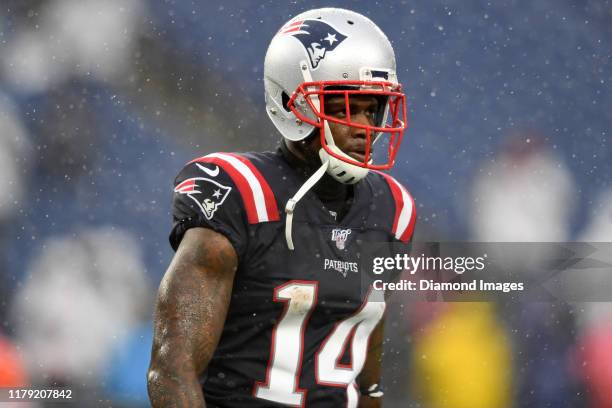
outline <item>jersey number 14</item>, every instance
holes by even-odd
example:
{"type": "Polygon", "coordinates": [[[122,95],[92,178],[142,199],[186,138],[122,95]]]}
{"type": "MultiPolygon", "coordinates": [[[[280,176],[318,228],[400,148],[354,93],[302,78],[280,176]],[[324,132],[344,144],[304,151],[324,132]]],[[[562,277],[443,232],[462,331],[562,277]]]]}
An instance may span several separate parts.
{"type": "MultiPolygon", "coordinates": [[[[303,355],[304,335],[307,322],[317,302],[318,281],[309,281],[293,280],[275,288],[273,301],[285,303],[284,310],[278,322],[273,329],[270,359],[265,382],[257,382],[253,391],[256,397],[288,405],[301,407],[304,403],[305,390],[298,387],[303,355]]],[[[370,291],[360,309],[353,315],[337,323],[332,331],[322,343],[315,357],[315,375],[318,384],[330,386],[346,387],[347,393],[348,407],[357,407],[358,393],[355,383],[355,379],[362,369],[365,363],[370,335],[380,320],[385,310],[385,302],[372,300],[374,292],[370,291]],[[352,361],[350,365],[344,365],[339,362],[347,346],[350,346],[352,361]]]]}

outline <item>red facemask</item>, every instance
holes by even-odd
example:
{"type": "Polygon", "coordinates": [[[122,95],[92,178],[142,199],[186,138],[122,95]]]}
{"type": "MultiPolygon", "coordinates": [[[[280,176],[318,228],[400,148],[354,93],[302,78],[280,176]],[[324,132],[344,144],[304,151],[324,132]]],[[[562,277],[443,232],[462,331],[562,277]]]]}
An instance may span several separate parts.
{"type": "Polygon", "coordinates": [[[329,155],[350,164],[364,168],[376,170],[384,170],[389,169],[394,165],[396,156],[406,127],[406,109],[405,96],[401,89],[401,85],[383,81],[321,81],[317,82],[304,82],[298,87],[289,100],[287,106],[296,116],[300,120],[319,129],[321,141],[321,145],[329,155]],[[346,126],[364,129],[366,133],[366,149],[363,162],[350,157],[339,155],[330,148],[326,139],[325,121],[331,122],[346,126]],[[372,95],[386,101],[386,106],[379,110],[383,112],[388,109],[387,118],[379,118],[376,126],[352,122],[350,110],[350,97],[354,95],[372,95]],[[325,95],[344,96],[346,113],[346,119],[341,119],[325,114],[325,95]],[[372,157],[372,143],[383,136],[388,136],[388,146],[386,160],[380,163],[374,163],[372,157]],[[318,120],[314,120],[304,115],[295,105],[298,98],[307,103],[318,120]]]}

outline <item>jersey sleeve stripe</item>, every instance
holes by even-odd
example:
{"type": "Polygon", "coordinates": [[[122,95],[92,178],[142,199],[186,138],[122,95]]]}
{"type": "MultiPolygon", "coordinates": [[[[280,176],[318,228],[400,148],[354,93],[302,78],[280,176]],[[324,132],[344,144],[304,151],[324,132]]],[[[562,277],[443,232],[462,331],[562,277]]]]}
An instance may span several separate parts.
{"type": "Polygon", "coordinates": [[[232,156],[243,162],[252,172],[258,181],[261,188],[263,192],[266,209],[268,216],[269,221],[276,221],[280,220],[278,208],[274,194],[268,183],[258,169],[247,159],[239,155],[235,154],[228,153],[228,155],[232,156]]]}
{"type": "Polygon", "coordinates": [[[249,224],[255,224],[260,222],[275,221],[279,219],[278,210],[272,193],[271,199],[275,202],[271,203],[276,211],[269,215],[268,206],[262,185],[265,184],[268,188],[267,183],[262,177],[258,178],[248,166],[242,161],[231,155],[224,153],[213,153],[194,160],[192,162],[204,162],[213,163],[219,166],[230,176],[240,192],[246,211],[249,224]]]}
{"type": "Polygon", "coordinates": [[[385,179],[389,186],[396,205],[396,209],[392,231],[396,239],[405,242],[409,240],[413,233],[416,217],[415,205],[412,197],[403,186],[392,177],[384,173],[380,173],[385,179]]]}
{"type": "Polygon", "coordinates": [[[396,233],[399,219],[403,205],[403,201],[402,197],[401,192],[395,183],[390,180],[390,177],[383,173],[380,173],[383,175],[389,186],[394,200],[395,202],[395,206],[396,210],[394,216],[394,220],[393,224],[392,231],[397,237],[396,233]]]}
{"type": "Polygon", "coordinates": [[[406,242],[412,237],[416,220],[416,209],[415,204],[413,198],[409,193],[405,191],[405,193],[409,199],[410,211],[410,215],[408,225],[404,232],[399,239],[403,242],[406,242]]]}
{"type": "Polygon", "coordinates": [[[216,153],[207,156],[216,157],[226,162],[245,179],[252,196],[258,222],[264,222],[268,221],[268,216],[265,204],[265,199],[261,185],[250,169],[242,162],[234,157],[223,153],[216,153]]]}

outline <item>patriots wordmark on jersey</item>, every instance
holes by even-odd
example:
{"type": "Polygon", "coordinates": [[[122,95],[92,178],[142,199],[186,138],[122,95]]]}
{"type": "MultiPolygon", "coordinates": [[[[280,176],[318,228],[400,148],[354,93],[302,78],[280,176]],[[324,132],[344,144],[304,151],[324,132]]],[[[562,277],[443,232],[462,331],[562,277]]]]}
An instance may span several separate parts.
{"type": "Polygon", "coordinates": [[[294,252],[289,250],[284,235],[283,206],[304,181],[279,152],[245,154],[215,153],[194,160],[181,171],[175,182],[173,213],[174,224],[170,237],[171,244],[176,250],[186,230],[193,227],[206,227],[225,235],[234,247],[239,259],[228,313],[219,344],[200,382],[209,407],[342,406],[356,407],[359,395],[355,380],[365,364],[370,334],[383,316],[385,304],[363,285],[363,272],[359,266],[359,248],[370,242],[410,241],[415,221],[414,203],[406,189],[390,176],[373,172],[354,186],[353,202],[345,215],[337,220],[312,191],[306,194],[295,211],[293,225],[294,252]]]}

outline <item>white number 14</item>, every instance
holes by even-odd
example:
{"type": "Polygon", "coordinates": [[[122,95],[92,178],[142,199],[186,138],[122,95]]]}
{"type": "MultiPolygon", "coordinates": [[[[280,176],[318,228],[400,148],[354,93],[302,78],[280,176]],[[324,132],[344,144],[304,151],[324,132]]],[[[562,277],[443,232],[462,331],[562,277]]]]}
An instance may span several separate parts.
{"type": "MultiPolygon", "coordinates": [[[[255,382],[254,395],[259,398],[299,407],[303,406],[306,391],[299,388],[299,381],[304,348],[304,334],[307,323],[317,301],[318,282],[293,280],[275,288],[273,301],[286,303],[283,312],[278,322],[273,329],[269,363],[265,382],[255,382]]],[[[385,302],[372,300],[374,292],[370,291],[360,309],[353,315],[337,323],[322,344],[315,357],[315,375],[318,384],[347,388],[348,407],[357,407],[358,393],[355,382],[365,363],[370,335],[380,320],[385,310],[385,302]],[[348,345],[350,347],[352,360],[349,366],[338,363],[348,345]]]]}

